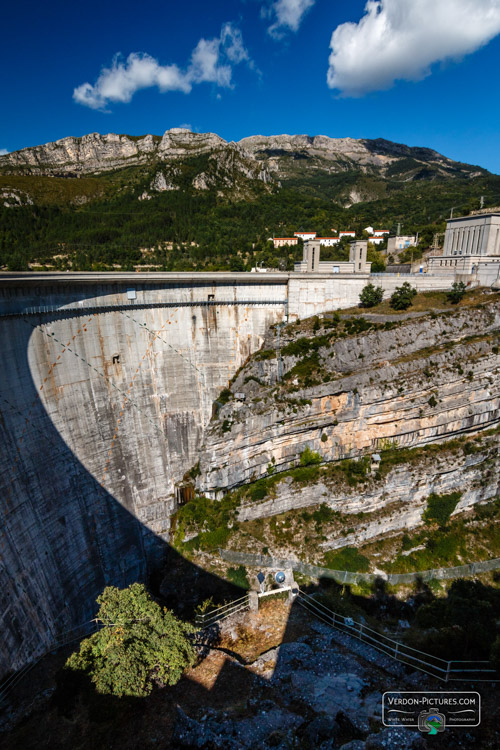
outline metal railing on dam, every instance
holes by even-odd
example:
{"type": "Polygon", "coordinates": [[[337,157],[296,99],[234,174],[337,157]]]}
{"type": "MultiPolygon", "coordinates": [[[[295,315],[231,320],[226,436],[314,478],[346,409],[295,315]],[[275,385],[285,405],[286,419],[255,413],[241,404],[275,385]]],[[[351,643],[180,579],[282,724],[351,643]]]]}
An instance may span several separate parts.
{"type": "MultiPolygon", "coordinates": [[[[498,673],[491,662],[479,660],[446,660],[410,646],[370,627],[365,623],[335,612],[314,597],[299,589],[291,589],[290,586],[258,594],[258,598],[269,595],[278,595],[285,591],[291,590],[297,604],[311,615],[334,629],[359,640],[378,651],[407,666],[422,672],[443,682],[459,681],[492,682],[498,680],[498,673]]],[[[249,609],[251,597],[247,594],[241,598],[231,601],[204,614],[198,615],[196,622],[201,629],[206,629],[226,619],[249,609]]]]}
{"type": "Polygon", "coordinates": [[[381,633],[368,626],[349,617],[334,612],[317,600],[299,589],[296,599],[298,605],[302,607],[315,617],[333,628],[357,639],[399,662],[425,673],[444,682],[456,681],[495,682],[498,678],[498,674],[492,663],[488,661],[464,660],[445,660],[441,658],[414,648],[381,633]]]}
{"type": "Polygon", "coordinates": [[[107,305],[80,304],[76,307],[60,307],[53,305],[30,306],[17,311],[0,311],[0,317],[6,318],[45,315],[61,317],[74,317],[91,313],[103,313],[129,311],[140,309],[151,309],[189,307],[241,306],[283,306],[287,308],[288,303],[287,299],[275,300],[254,300],[205,300],[160,302],[107,305]]]}

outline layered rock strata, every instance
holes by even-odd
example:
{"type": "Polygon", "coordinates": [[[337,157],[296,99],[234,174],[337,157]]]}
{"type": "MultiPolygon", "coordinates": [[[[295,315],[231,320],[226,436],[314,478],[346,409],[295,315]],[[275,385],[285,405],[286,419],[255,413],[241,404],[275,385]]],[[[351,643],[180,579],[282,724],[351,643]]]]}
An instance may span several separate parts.
{"type": "Polygon", "coordinates": [[[429,165],[438,173],[448,177],[453,173],[472,176],[486,172],[453,161],[430,149],[410,147],[388,141],[301,135],[250,136],[236,143],[226,141],[214,133],[194,133],[184,128],[172,128],[160,136],[152,135],[134,136],[92,133],[79,137],[68,137],[46,144],[22,149],[0,157],[0,170],[5,171],[13,170],[34,174],[83,174],[104,172],[130,166],[178,159],[218,150],[235,149],[244,157],[265,166],[267,173],[274,172],[279,179],[295,171],[294,164],[307,161],[308,165],[331,172],[344,172],[355,168],[363,172],[376,170],[383,173],[396,161],[410,159],[416,168],[429,165]]]}
{"type": "MultiPolygon", "coordinates": [[[[320,360],[329,380],[313,387],[294,387],[293,380],[277,386],[279,359],[253,359],[238,375],[231,390],[245,395],[225,405],[207,432],[200,462],[201,474],[197,482],[200,492],[215,496],[228,489],[267,475],[269,465],[278,472],[297,466],[301,455],[306,448],[319,452],[325,462],[361,456],[390,444],[402,447],[414,447],[494,426],[500,421],[500,361],[497,332],[500,327],[500,304],[496,300],[482,308],[407,320],[391,330],[380,329],[360,335],[337,339],[319,349],[320,360]]],[[[281,365],[285,376],[301,360],[295,356],[284,356],[281,365]]],[[[267,349],[276,347],[276,339],[271,335],[263,346],[267,349]]]]}

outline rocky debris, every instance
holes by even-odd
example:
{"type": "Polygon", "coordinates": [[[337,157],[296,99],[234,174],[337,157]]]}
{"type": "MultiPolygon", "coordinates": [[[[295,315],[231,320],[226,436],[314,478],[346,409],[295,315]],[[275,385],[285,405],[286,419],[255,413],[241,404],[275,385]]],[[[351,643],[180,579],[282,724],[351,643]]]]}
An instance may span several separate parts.
{"type": "Polygon", "coordinates": [[[3,205],[8,208],[19,207],[25,205],[33,205],[33,201],[29,195],[23,191],[7,189],[0,190],[0,202],[3,202],[3,205]]]}
{"type": "Polygon", "coordinates": [[[363,750],[424,750],[427,745],[422,735],[417,732],[411,731],[405,728],[391,727],[383,730],[379,733],[374,735],[370,735],[362,746],[363,750]]]}
{"type": "Polygon", "coordinates": [[[293,740],[296,730],[305,722],[302,718],[295,714],[277,707],[270,703],[262,705],[259,713],[254,716],[238,720],[227,718],[223,716],[219,718],[216,714],[208,713],[199,721],[190,718],[179,708],[172,740],[173,747],[180,748],[196,748],[210,750],[217,748],[225,750],[238,750],[242,748],[256,749],[266,747],[280,747],[285,742],[293,740]]]}
{"type": "MultiPolygon", "coordinates": [[[[317,635],[303,637],[273,649],[244,669],[253,671],[257,664],[264,664],[270,660],[276,663],[274,674],[268,679],[257,678],[244,707],[222,711],[202,708],[193,718],[179,707],[172,742],[173,747],[206,750],[223,749],[311,748],[322,750],[419,750],[426,746],[418,733],[398,728],[382,728],[381,723],[381,693],[392,684],[394,677],[385,676],[385,657],[364,644],[356,644],[346,636],[349,646],[360,645],[363,653],[353,653],[338,647],[335,633],[325,625],[311,622],[311,628],[317,635]]],[[[402,689],[406,684],[407,678],[400,664],[398,684],[402,689]]],[[[420,683],[425,685],[426,678],[420,677],[420,683]]]]}

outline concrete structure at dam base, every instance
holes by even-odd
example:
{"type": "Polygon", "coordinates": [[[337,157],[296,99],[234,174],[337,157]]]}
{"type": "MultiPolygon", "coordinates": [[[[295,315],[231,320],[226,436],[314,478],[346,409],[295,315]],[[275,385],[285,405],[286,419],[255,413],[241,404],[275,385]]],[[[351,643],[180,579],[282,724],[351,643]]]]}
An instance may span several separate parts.
{"type": "Polygon", "coordinates": [[[65,632],[95,616],[95,599],[106,585],[124,586],[144,578],[167,548],[171,517],[176,508],[176,487],[196,461],[215,399],[249,356],[260,348],[270,325],[356,305],[362,288],[371,280],[389,293],[406,280],[419,290],[449,289],[456,276],[382,276],[275,273],[162,274],[0,274],[0,342],[3,360],[0,387],[1,480],[2,528],[0,532],[0,628],[3,644],[0,656],[0,676],[21,667],[54,645],[65,632]]]}

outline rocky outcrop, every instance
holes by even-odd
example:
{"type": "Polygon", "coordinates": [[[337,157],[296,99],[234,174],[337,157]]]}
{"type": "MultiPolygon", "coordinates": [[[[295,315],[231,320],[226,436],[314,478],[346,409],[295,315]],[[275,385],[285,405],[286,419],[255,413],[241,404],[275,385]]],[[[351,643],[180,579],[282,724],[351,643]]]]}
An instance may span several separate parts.
{"type": "MultiPolygon", "coordinates": [[[[212,495],[268,475],[269,464],[278,472],[296,467],[305,448],[319,452],[326,463],[373,452],[388,444],[404,447],[416,447],[496,425],[500,420],[500,359],[497,334],[500,327],[500,306],[497,300],[482,308],[407,320],[391,329],[382,324],[364,335],[332,337],[331,342],[317,348],[324,383],[302,388],[297,378],[286,379],[287,372],[303,360],[296,356],[285,356],[281,359],[285,382],[277,385],[278,359],[252,359],[235,380],[232,391],[245,394],[245,400],[234,400],[224,406],[206,434],[200,461],[201,475],[197,480],[200,492],[212,495]]],[[[274,330],[263,348],[270,352],[276,345],[274,330]]],[[[293,326],[289,326],[282,347],[292,335],[293,326]]]]}
{"type": "Polygon", "coordinates": [[[427,499],[431,494],[444,495],[457,492],[462,494],[452,515],[460,514],[478,503],[487,502],[500,494],[500,466],[498,462],[498,435],[483,438],[475,453],[468,454],[469,447],[450,450],[445,442],[441,454],[423,455],[396,466],[382,478],[369,477],[354,488],[325,472],[320,480],[305,486],[293,481],[292,477],[286,477],[274,487],[273,496],[258,502],[245,503],[238,510],[238,521],[242,522],[271,516],[323,503],[343,516],[348,530],[341,523],[330,530],[323,528],[325,539],[320,545],[323,550],[334,549],[346,546],[359,546],[377,537],[387,537],[418,526],[422,523],[422,516],[427,506],[427,499]]]}
{"type": "Polygon", "coordinates": [[[436,174],[470,176],[487,173],[451,160],[430,149],[409,147],[380,139],[375,141],[318,136],[298,135],[251,136],[236,143],[229,143],[214,133],[194,133],[184,128],[172,128],[160,136],[153,135],[135,136],[93,133],[79,137],[67,137],[54,142],[13,152],[0,157],[0,171],[30,174],[63,175],[96,174],[126,167],[180,159],[222,149],[238,150],[241,156],[254,164],[248,176],[266,181],[272,173],[278,180],[298,171],[310,167],[328,172],[341,172],[355,170],[385,175],[387,168],[399,160],[415,169],[430,165],[436,174]]]}
{"type": "Polygon", "coordinates": [[[0,191],[0,203],[9,208],[33,204],[31,197],[24,191],[13,189],[4,189],[0,191]]]}
{"type": "Polygon", "coordinates": [[[149,134],[141,137],[123,135],[91,133],[80,138],[70,137],[35,147],[26,148],[0,157],[0,169],[5,172],[12,168],[32,174],[84,174],[104,172],[129,166],[145,164],[155,160],[168,160],[207,152],[226,144],[225,140],[214,134],[196,134],[182,128],[175,128],[168,131],[161,137],[149,134]]]}

